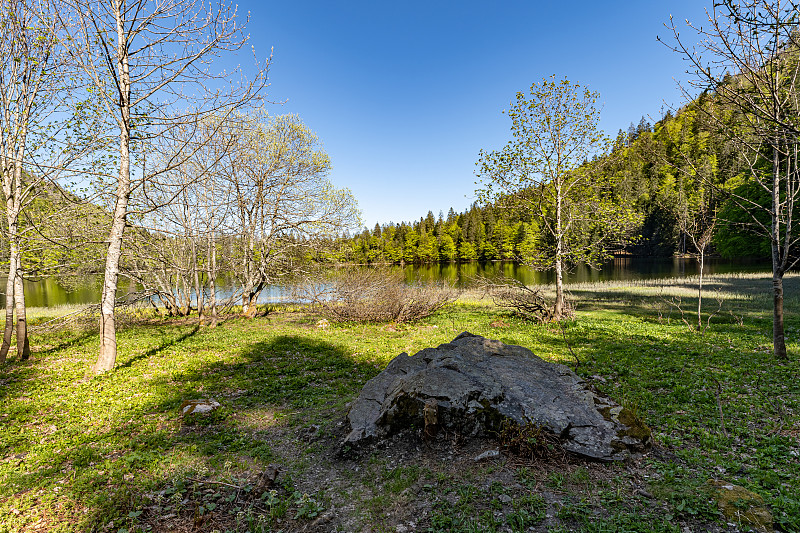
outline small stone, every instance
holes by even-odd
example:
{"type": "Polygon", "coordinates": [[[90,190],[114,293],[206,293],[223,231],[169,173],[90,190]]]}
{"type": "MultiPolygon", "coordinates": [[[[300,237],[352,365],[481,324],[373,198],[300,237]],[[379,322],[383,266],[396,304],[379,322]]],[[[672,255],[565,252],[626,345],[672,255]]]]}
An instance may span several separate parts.
{"type": "Polygon", "coordinates": [[[222,405],[213,399],[196,399],[194,400],[186,400],[181,405],[181,416],[185,416],[191,414],[207,414],[217,409],[222,405]]]}
{"type": "Polygon", "coordinates": [[[271,463],[258,477],[256,484],[256,488],[262,491],[268,490],[274,487],[278,476],[280,472],[280,467],[271,463]]]}
{"type": "Polygon", "coordinates": [[[501,494],[498,499],[504,504],[508,504],[511,503],[512,499],[509,495],[505,494],[501,494]]]}
{"type": "Polygon", "coordinates": [[[496,449],[492,450],[488,450],[480,454],[474,458],[474,461],[478,462],[489,459],[495,458],[500,456],[500,451],[496,449]]]}

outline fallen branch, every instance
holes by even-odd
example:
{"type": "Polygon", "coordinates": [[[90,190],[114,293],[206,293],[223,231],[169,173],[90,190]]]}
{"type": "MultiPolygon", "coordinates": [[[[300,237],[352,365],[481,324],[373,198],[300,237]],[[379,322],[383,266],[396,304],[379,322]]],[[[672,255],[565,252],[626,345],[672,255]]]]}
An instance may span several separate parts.
{"type": "Polygon", "coordinates": [[[201,484],[210,484],[226,486],[232,488],[239,490],[243,490],[245,488],[243,487],[231,484],[225,482],[209,480],[201,480],[193,478],[187,477],[186,480],[201,484]]]}
{"type": "MultiPolygon", "coordinates": [[[[493,278],[478,276],[473,280],[484,291],[484,295],[488,295],[497,306],[509,309],[522,318],[528,320],[542,322],[550,322],[554,319],[552,306],[546,300],[539,288],[531,288],[518,280],[504,276],[493,278]]],[[[573,315],[570,306],[565,306],[565,317],[573,315]]]]}

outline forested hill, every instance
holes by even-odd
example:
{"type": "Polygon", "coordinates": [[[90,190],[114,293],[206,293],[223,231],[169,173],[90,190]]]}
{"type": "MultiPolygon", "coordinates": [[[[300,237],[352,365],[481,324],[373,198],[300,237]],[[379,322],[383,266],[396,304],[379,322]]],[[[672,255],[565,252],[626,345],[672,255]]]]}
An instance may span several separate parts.
{"type": "MultiPolygon", "coordinates": [[[[685,238],[686,215],[702,204],[709,210],[723,213],[729,222],[741,216],[732,205],[727,205],[721,190],[736,189],[740,194],[748,188],[735,150],[714,125],[706,111],[713,105],[712,97],[702,96],[673,115],[670,111],[653,125],[643,118],[625,132],[620,129],[608,155],[585,164],[595,176],[594,185],[606,196],[635,209],[641,219],[634,244],[610,252],[646,256],[669,256],[677,253],[694,252],[690,240],[685,238]]],[[[357,235],[344,237],[336,245],[328,259],[349,262],[393,262],[420,263],[442,261],[499,260],[524,260],[534,255],[541,238],[537,221],[528,219],[514,209],[502,209],[492,204],[481,206],[474,203],[469,210],[459,213],[453,211],[435,216],[432,210],[418,221],[378,225],[357,235]]],[[[769,257],[769,242],[746,233],[739,225],[717,222],[710,251],[729,257],[769,257]]],[[[755,189],[747,192],[759,202],[755,189]]]]}

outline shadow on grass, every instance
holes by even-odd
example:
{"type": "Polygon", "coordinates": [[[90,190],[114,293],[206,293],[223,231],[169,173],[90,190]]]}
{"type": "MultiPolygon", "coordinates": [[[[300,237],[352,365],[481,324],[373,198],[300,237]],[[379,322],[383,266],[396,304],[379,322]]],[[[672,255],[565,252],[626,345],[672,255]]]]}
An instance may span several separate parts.
{"type": "Polygon", "coordinates": [[[43,349],[39,349],[35,346],[33,347],[34,351],[33,357],[43,357],[62,350],[80,345],[91,338],[98,337],[99,333],[96,329],[86,329],[76,336],[69,336],[58,344],[43,349]]]}
{"type": "MultiPolygon", "coordinates": [[[[680,323],[683,316],[692,325],[697,324],[698,283],[694,282],[677,284],[662,279],[663,284],[621,285],[605,287],[571,288],[572,299],[577,301],[579,310],[586,311],[614,311],[638,317],[646,317],[663,321],[675,320],[680,323]]],[[[714,315],[713,321],[717,323],[730,324],[746,321],[755,321],[761,326],[760,320],[771,320],[772,294],[772,277],[710,276],[704,283],[702,296],[703,300],[702,311],[705,323],[710,314],[714,315]]],[[[800,315],[800,276],[784,277],[784,313],[788,320],[793,316],[800,315]]]]}
{"type": "Polygon", "coordinates": [[[123,368],[130,368],[135,363],[143,359],[146,359],[156,355],[171,347],[179,344],[195,335],[200,330],[200,326],[195,326],[189,332],[182,334],[176,338],[165,341],[160,345],[136,356],[130,359],[126,362],[120,365],[115,368],[116,371],[123,368]]]}
{"type": "MultiPolygon", "coordinates": [[[[344,347],[303,335],[286,335],[248,342],[223,356],[201,352],[204,340],[195,327],[132,358],[109,373],[84,384],[64,383],[63,389],[74,389],[71,397],[58,393],[37,398],[35,403],[23,387],[13,387],[7,401],[18,404],[9,411],[20,416],[21,431],[12,431],[13,420],[2,419],[5,430],[0,433],[0,449],[5,449],[0,464],[0,514],[11,518],[0,525],[0,531],[34,531],[34,526],[71,531],[113,530],[159,519],[159,511],[143,506],[143,494],[164,487],[185,476],[200,477],[233,457],[249,467],[264,466],[276,457],[271,438],[277,426],[320,423],[344,413],[343,407],[378,370],[372,365],[355,362],[344,347]],[[201,397],[217,399],[223,406],[211,415],[183,421],[178,410],[182,401],[201,397]],[[93,409],[108,412],[108,416],[82,417],[81,413],[93,409]]],[[[196,512],[197,502],[191,501],[182,506],[196,512]]]]}
{"type": "MultiPolygon", "coordinates": [[[[91,330],[82,330],[78,332],[62,330],[43,336],[33,332],[30,337],[32,353],[30,358],[26,360],[20,360],[16,355],[16,349],[13,345],[9,353],[9,357],[0,367],[0,407],[4,404],[6,397],[13,393],[15,389],[14,384],[20,384],[28,381],[32,381],[38,378],[38,370],[43,359],[68,349],[79,349],[84,346],[87,341],[98,336],[98,332],[91,330]],[[50,345],[55,340],[56,344],[50,345]]],[[[0,427],[6,422],[0,420],[0,427]]]]}

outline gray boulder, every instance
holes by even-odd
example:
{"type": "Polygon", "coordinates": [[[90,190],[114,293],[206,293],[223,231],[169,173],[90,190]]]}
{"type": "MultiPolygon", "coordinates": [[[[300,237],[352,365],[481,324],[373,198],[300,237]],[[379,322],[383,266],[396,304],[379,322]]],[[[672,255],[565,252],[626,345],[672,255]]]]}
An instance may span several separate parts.
{"type": "Polygon", "coordinates": [[[544,361],[527,349],[463,332],[450,343],[423,350],[411,357],[404,352],[392,360],[384,371],[366,384],[348,414],[351,430],[344,444],[355,446],[414,426],[429,431],[442,428],[470,436],[492,436],[505,420],[521,425],[534,424],[558,436],[567,451],[594,459],[606,461],[622,460],[632,452],[644,452],[651,444],[651,432],[633,413],[594,391],[586,382],[565,366],[544,361]]]}

